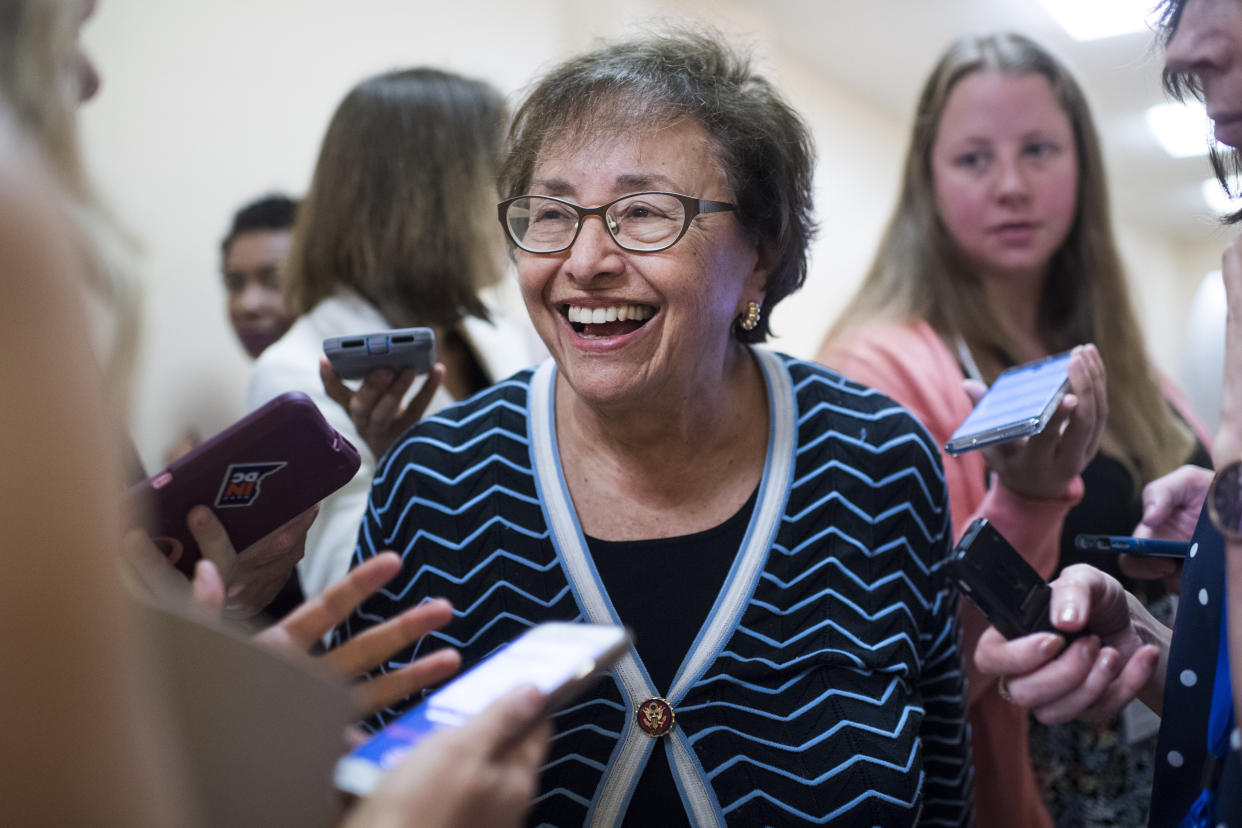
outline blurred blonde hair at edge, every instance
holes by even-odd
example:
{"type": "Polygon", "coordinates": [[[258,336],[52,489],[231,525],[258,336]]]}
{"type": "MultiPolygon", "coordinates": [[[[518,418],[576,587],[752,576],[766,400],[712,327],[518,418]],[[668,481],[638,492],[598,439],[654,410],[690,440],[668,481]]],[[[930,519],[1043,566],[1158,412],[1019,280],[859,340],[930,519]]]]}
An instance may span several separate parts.
{"type": "Polygon", "coordinates": [[[137,349],[140,314],[140,289],[133,270],[138,245],[100,201],[83,168],[77,136],[77,111],[82,99],[82,78],[74,66],[62,63],[76,55],[78,28],[94,2],[63,0],[6,0],[0,3],[0,104],[6,104],[55,177],[77,229],[88,280],[93,345],[105,371],[105,388],[112,415],[120,423],[128,400],[131,371],[137,349]]]}
{"type": "Polygon", "coordinates": [[[878,318],[901,322],[913,317],[923,318],[943,337],[961,336],[974,355],[987,382],[1015,361],[1010,355],[1018,352],[989,311],[983,287],[938,215],[931,165],[931,153],[939,123],[952,89],[961,79],[980,71],[1015,76],[1038,74],[1045,76],[1072,125],[1079,166],[1076,214],[1067,238],[1052,258],[1039,312],[1040,333],[1052,353],[1093,341],[1107,365],[1109,418],[1101,449],[1124,465],[1136,480],[1151,480],[1181,465],[1193,449],[1193,432],[1172,411],[1154,374],[1128,292],[1124,270],[1113,237],[1103,161],[1098,138],[1084,94],[1069,72],[1049,53],[1022,35],[1006,33],[957,40],[934,68],[920,95],[902,175],[899,200],[861,287],[835,323],[829,338],[836,338],[878,318]]]}

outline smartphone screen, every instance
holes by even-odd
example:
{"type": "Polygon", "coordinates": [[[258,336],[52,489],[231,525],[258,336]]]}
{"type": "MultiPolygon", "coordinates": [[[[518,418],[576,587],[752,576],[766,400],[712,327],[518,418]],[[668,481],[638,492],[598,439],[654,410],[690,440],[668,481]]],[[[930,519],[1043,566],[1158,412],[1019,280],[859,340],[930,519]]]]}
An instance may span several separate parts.
{"type": "Polygon", "coordinates": [[[945,448],[948,453],[955,454],[1039,433],[1048,422],[1069,385],[1068,372],[1070,353],[1066,352],[1045,359],[1012,368],[1001,374],[947,442],[945,448]]]}
{"type": "Polygon", "coordinates": [[[363,796],[373,789],[385,771],[400,762],[407,752],[425,737],[443,728],[459,726],[509,691],[523,684],[534,684],[548,696],[550,713],[602,676],[629,647],[629,635],[623,627],[572,623],[548,623],[535,627],[425,699],[423,703],[395,721],[338,762],[335,779],[338,789],[363,796]]]}

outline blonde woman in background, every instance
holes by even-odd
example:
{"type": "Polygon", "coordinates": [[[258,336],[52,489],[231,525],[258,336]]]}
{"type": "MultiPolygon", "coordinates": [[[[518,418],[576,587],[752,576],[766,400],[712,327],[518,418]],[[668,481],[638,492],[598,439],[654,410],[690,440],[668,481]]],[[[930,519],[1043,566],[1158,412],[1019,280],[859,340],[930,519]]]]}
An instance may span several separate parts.
{"type": "Polygon", "coordinates": [[[389,72],[361,82],[342,100],[327,129],[308,195],[299,212],[287,269],[286,293],[289,312],[298,317],[289,332],[258,358],[246,401],[251,409],[290,389],[310,394],[331,424],[359,448],[363,463],[352,481],[322,502],[320,514],[311,529],[299,573],[304,593],[312,596],[345,574],[356,542],[375,465],[393,439],[425,413],[432,413],[538,361],[542,353],[530,325],[511,323],[485,303],[481,291],[501,281],[504,261],[502,237],[494,218],[496,164],[507,112],[501,94],[485,83],[428,67],[389,72]],[[324,338],[416,326],[435,329],[440,363],[407,406],[401,405],[415,379],[412,372],[373,371],[356,395],[321,361],[324,338]]]}
{"type": "MultiPolygon", "coordinates": [[[[960,535],[975,517],[988,517],[1045,578],[1083,557],[1072,548],[1077,532],[1129,534],[1142,517],[1142,485],[1186,462],[1210,463],[1190,412],[1148,360],[1111,231],[1101,153],[1084,95],[1066,69],[1040,46],[1016,34],[960,38],[946,50],[922,90],[904,169],[900,199],[870,271],[823,346],[821,361],[895,398],[921,418],[941,447],[973,406],[962,381],[990,382],[1006,367],[1079,346],[1069,366],[1072,388],[1045,433],[1022,443],[944,458],[954,525],[960,535]]],[[[1119,719],[1102,728],[1032,724],[1030,759],[1026,712],[1010,705],[996,681],[977,672],[970,656],[986,624],[972,607],[962,608],[976,767],[976,803],[980,825],[1018,826],[1138,824],[1145,820],[1155,729],[1119,719]]],[[[1072,644],[1084,659],[1099,659],[1101,669],[1113,669],[1116,655],[1092,636],[1072,644]]],[[[1160,582],[1125,581],[1150,602],[1164,594],[1160,582]]],[[[1120,577],[1115,560],[1089,560],[1120,577]]]]}

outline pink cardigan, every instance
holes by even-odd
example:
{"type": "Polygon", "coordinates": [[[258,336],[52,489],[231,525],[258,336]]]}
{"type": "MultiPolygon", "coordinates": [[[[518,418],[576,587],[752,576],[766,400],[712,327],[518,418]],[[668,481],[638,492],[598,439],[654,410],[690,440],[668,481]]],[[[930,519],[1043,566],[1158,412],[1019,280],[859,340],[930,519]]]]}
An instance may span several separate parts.
{"type": "MultiPolygon", "coordinates": [[[[951,351],[927,323],[918,319],[905,325],[879,324],[865,328],[848,340],[828,343],[820,360],[853,380],[875,388],[906,407],[924,423],[936,444],[942,446],[973,407],[961,387],[965,377],[951,351]]],[[[1052,819],[1042,802],[1029,759],[1027,712],[999,698],[995,682],[974,667],[973,650],[987,623],[973,605],[963,601],[961,613],[975,777],[976,820],[980,828],[1052,828],[1052,819]]],[[[1043,500],[1020,497],[998,483],[989,488],[984,460],[978,451],[954,457],[942,453],[953,524],[959,537],[976,517],[986,517],[1045,578],[1056,568],[1065,515],[1083,496],[1082,478],[1076,478],[1061,497],[1043,500]]],[[[1193,415],[1181,394],[1166,381],[1162,390],[1207,446],[1211,441],[1201,423],[1193,415]]]]}

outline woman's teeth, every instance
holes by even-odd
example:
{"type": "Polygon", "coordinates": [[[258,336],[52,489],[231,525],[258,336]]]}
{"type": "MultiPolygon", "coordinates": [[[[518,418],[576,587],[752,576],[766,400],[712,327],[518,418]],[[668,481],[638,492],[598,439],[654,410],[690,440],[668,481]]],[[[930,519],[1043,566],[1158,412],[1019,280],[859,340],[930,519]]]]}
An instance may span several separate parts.
{"type": "Polygon", "coordinates": [[[645,305],[621,305],[591,308],[569,305],[567,315],[568,321],[572,323],[595,324],[618,321],[644,321],[652,316],[655,308],[645,305]]]}

